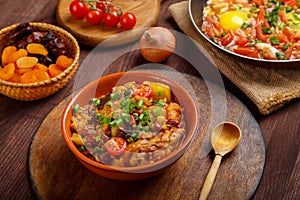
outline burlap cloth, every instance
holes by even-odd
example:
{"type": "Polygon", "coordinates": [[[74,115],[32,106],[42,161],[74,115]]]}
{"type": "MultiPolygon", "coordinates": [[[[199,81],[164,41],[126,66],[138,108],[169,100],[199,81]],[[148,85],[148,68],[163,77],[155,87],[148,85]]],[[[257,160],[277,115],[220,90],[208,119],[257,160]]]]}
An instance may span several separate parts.
{"type": "Polygon", "coordinates": [[[209,58],[216,66],[220,71],[223,74],[229,79],[249,97],[256,105],[262,114],[267,115],[283,106],[291,100],[300,97],[300,69],[294,69],[270,68],[264,67],[252,66],[233,59],[227,54],[209,44],[197,31],[194,27],[190,19],[188,11],[188,1],[184,1],[178,3],[172,4],[169,8],[170,13],[182,31],[195,41],[200,50],[205,49],[211,58],[209,58]]]}

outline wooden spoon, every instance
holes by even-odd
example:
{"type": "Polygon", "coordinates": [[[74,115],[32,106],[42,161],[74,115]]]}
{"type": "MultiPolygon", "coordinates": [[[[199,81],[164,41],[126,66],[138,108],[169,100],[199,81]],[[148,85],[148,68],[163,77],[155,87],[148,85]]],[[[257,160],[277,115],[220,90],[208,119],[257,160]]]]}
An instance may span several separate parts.
{"type": "Polygon", "coordinates": [[[208,196],[214,182],[219,166],[220,166],[222,157],[233,150],[238,144],[240,140],[241,136],[241,131],[239,127],[237,125],[230,122],[224,122],[222,123],[217,125],[213,130],[211,136],[211,143],[216,155],[213,162],[205,181],[200,195],[199,200],[203,200],[207,199],[208,196]]]}

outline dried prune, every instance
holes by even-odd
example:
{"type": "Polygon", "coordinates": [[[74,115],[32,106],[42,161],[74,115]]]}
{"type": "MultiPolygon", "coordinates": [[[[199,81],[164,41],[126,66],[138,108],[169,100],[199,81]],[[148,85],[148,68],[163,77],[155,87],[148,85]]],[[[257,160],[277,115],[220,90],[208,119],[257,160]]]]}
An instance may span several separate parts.
{"type": "Polygon", "coordinates": [[[35,31],[31,33],[27,38],[27,42],[30,43],[42,43],[42,39],[45,35],[45,32],[41,32],[35,31]]]}
{"type": "Polygon", "coordinates": [[[39,58],[39,62],[47,66],[48,66],[56,61],[49,55],[45,56],[43,56],[39,58]]]}
{"type": "Polygon", "coordinates": [[[27,37],[28,35],[32,33],[33,29],[32,28],[29,24],[30,23],[23,23],[19,25],[18,25],[14,31],[10,34],[9,39],[16,40],[14,41],[22,39],[23,37],[27,37]]]}
{"type": "Polygon", "coordinates": [[[44,37],[42,39],[42,44],[45,44],[54,39],[58,37],[57,36],[54,32],[46,32],[44,37]]]}
{"type": "Polygon", "coordinates": [[[17,42],[18,43],[14,45],[19,49],[25,49],[28,43],[27,42],[23,40],[20,40],[17,42]]]}

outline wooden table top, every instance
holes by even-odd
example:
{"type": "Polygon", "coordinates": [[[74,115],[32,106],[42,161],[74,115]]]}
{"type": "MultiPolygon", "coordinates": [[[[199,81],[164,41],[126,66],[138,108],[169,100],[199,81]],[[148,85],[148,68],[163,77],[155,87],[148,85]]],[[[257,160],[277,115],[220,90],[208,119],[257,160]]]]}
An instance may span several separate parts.
{"type": "MultiPolygon", "coordinates": [[[[252,199],[300,199],[300,186],[299,182],[300,178],[300,147],[299,143],[300,139],[300,125],[299,120],[300,114],[300,100],[291,101],[287,106],[267,116],[261,115],[253,103],[236,87],[225,77],[223,77],[226,89],[243,102],[255,117],[261,129],[265,141],[266,151],[266,160],[265,167],[261,181],[252,199]]],[[[0,133],[1,137],[0,142],[1,149],[0,160],[0,199],[34,199],[35,197],[33,192],[28,169],[28,158],[30,145],[34,135],[49,112],[65,98],[72,93],[74,78],[67,86],[57,93],[47,98],[41,100],[30,102],[22,102],[0,95],[0,133]]],[[[55,17],[55,13],[58,0],[39,0],[37,1],[29,0],[25,3],[21,0],[7,1],[1,4],[1,13],[0,28],[16,23],[35,21],[57,24],[55,17]]],[[[131,67],[148,63],[140,56],[138,51],[132,51],[116,60],[112,64],[105,72],[105,74],[121,71],[128,71],[131,67]]],[[[179,2],[181,0],[166,0],[162,2],[161,13],[157,25],[172,29],[180,32],[180,30],[172,18],[167,9],[173,3],[179,2]]],[[[190,64],[179,57],[174,56],[164,64],[171,66],[181,72],[196,75],[198,73],[190,64]]],[[[81,45],[81,55],[80,57],[81,63],[93,48],[87,46],[81,45]]]]}

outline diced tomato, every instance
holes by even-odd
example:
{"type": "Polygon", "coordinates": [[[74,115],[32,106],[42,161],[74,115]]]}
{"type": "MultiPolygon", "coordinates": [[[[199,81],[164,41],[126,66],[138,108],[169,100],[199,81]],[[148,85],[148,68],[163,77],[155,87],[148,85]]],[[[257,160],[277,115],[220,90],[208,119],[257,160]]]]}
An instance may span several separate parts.
{"type": "Polygon", "coordinates": [[[284,2],[291,7],[293,7],[297,5],[297,0],[281,0],[281,2],[284,2]]]}
{"type": "Polygon", "coordinates": [[[261,24],[264,20],[264,14],[265,16],[264,8],[261,6],[260,5],[258,14],[256,24],[261,24]]]}
{"type": "Polygon", "coordinates": [[[283,10],[279,10],[278,12],[278,16],[279,16],[281,21],[286,24],[288,23],[288,18],[283,10]]]}
{"type": "Polygon", "coordinates": [[[291,57],[293,48],[291,47],[287,47],[289,48],[285,51],[284,52],[285,55],[289,60],[290,58],[291,57]]]}
{"type": "Polygon", "coordinates": [[[264,0],[253,0],[253,3],[257,5],[262,5],[263,1],[264,0]]]}
{"type": "Polygon", "coordinates": [[[300,40],[300,31],[297,31],[296,33],[291,36],[292,41],[295,42],[299,40],[300,40]]]}
{"type": "Polygon", "coordinates": [[[233,51],[236,52],[234,53],[240,54],[242,55],[251,57],[255,58],[259,58],[260,56],[259,57],[259,52],[255,49],[253,49],[249,47],[239,47],[233,51]]]}
{"type": "Polygon", "coordinates": [[[234,33],[233,35],[232,31],[229,31],[223,38],[222,36],[221,43],[223,46],[226,46],[232,42],[234,38],[234,33]]]}
{"type": "Polygon", "coordinates": [[[240,46],[246,46],[248,44],[249,40],[245,37],[240,36],[236,36],[236,37],[237,38],[235,42],[238,46],[242,47],[240,46]]]}
{"type": "Polygon", "coordinates": [[[262,24],[258,24],[256,27],[257,37],[258,39],[264,42],[268,42],[269,38],[275,35],[273,34],[269,34],[265,35],[262,30],[262,24]]]}
{"type": "Polygon", "coordinates": [[[278,31],[277,36],[280,42],[289,43],[289,40],[287,36],[281,32],[279,32],[278,31]]]}

